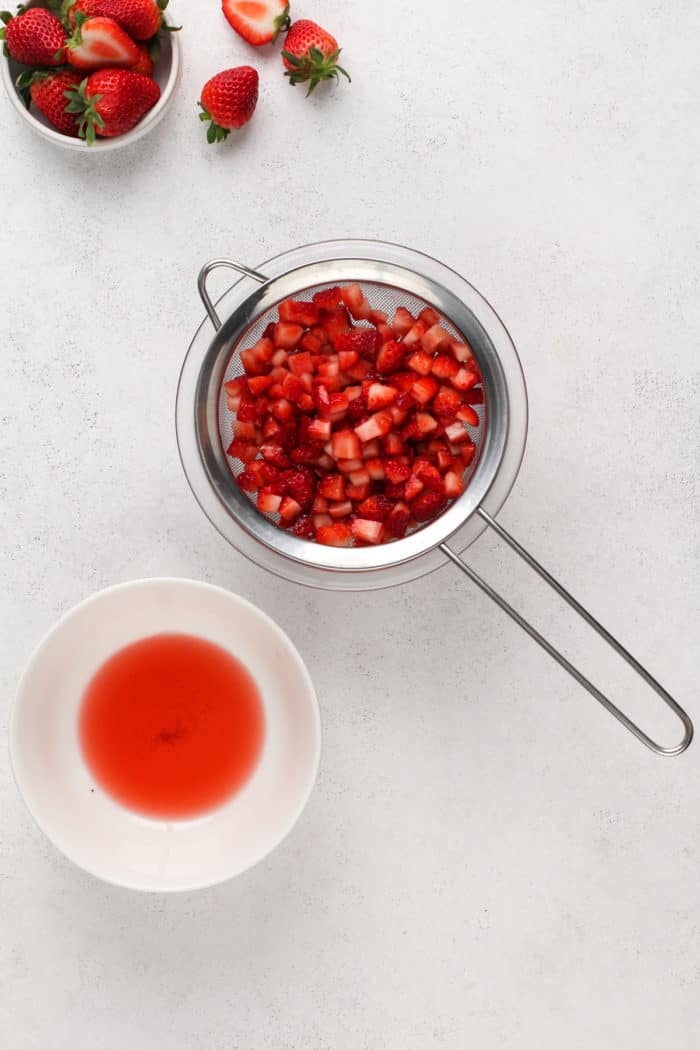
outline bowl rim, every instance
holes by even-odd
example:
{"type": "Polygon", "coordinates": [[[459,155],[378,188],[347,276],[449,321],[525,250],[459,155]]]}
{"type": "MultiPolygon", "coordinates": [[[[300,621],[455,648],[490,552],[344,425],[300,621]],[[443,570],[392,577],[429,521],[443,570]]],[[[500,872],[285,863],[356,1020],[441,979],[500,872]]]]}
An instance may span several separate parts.
{"type": "Polygon", "coordinates": [[[283,629],[266,613],[247,599],[221,586],[188,577],[163,576],[132,579],[100,589],[69,608],[50,626],[34,647],[19,678],[10,703],[7,733],[10,767],[15,786],[25,808],[37,827],[51,844],[75,866],[103,882],[113,886],[138,892],[167,894],[192,892],[217,886],[236,878],[255,867],[278,848],[291,833],[301,817],[313,792],[319,774],[322,751],[322,724],[317,693],[309,671],[296,645],[283,629]],[[287,648],[303,679],[313,721],[314,739],[313,763],[309,768],[306,785],[280,836],[244,866],[228,874],[194,881],[176,887],[153,884],[148,885],[117,879],[77,859],[66,845],[59,842],[32,807],[23,789],[18,770],[18,753],[16,719],[28,677],[46,645],[70,619],[81,614],[99,600],[108,600],[114,594],[147,586],[171,584],[220,595],[232,600],[266,624],[287,648]]]}
{"type": "Polygon", "coordinates": [[[63,148],[93,155],[122,148],[139,140],[159,123],[173,97],[182,72],[182,45],[179,32],[170,32],[168,36],[171,49],[170,69],[159,99],[156,104],[134,128],[122,135],[112,138],[98,138],[93,146],[89,146],[82,140],[65,135],[39,121],[35,116],[24,104],[18,92],[10,72],[10,59],[0,55],[0,75],[11,103],[17,112],[33,130],[43,138],[63,148]]]}

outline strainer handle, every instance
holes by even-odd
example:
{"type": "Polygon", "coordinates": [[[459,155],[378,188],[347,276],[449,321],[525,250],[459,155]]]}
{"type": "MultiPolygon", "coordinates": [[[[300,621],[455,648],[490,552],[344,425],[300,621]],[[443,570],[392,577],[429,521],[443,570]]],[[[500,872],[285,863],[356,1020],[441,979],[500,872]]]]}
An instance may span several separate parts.
{"type": "Polygon", "coordinates": [[[649,685],[680,720],[684,727],[684,736],[678,745],[667,747],[660,745],[649,736],[594,685],[575,667],[541,634],[446,544],[441,544],[441,549],[455,565],[475,583],[535,641],[628,730],[653,752],[665,756],[679,755],[688,748],[693,738],[694,729],[691,719],[676,701],[630,653],[530,554],[493,518],[480,507],[478,513],[487,524],[616,652],[649,685]]]}
{"type": "Polygon", "coordinates": [[[262,284],[267,282],[269,278],[262,274],[243,265],[230,260],[221,259],[211,261],[202,267],[198,276],[198,290],[209,317],[214,327],[217,331],[222,327],[222,323],[218,315],[207,290],[207,278],[214,269],[221,268],[233,269],[244,276],[250,277],[262,284]]]}

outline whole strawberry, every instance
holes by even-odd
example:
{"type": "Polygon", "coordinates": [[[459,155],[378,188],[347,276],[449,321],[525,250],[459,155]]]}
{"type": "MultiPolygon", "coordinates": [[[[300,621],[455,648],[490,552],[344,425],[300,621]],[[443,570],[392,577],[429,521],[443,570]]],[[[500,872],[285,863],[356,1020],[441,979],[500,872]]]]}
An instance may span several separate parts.
{"type": "Polygon", "coordinates": [[[208,81],[203,88],[199,104],[202,109],[200,120],[210,122],[207,132],[208,143],[220,142],[226,139],[230,130],[240,128],[250,120],[257,106],[259,80],[257,71],[250,66],[241,66],[221,72],[208,81]]]}
{"type": "Polygon", "coordinates": [[[79,123],[75,114],[67,111],[68,103],[66,92],[76,89],[82,80],[81,75],[76,71],[68,70],[29,72],[29,94],[33,104],[61,134],[77,138],[79,134],[79,123]]]}
{"type": "Polygon", "coordinates": [[[0,32],[0,39],[4,39],[7,50],[11,58],[24,65],[56,67],[63,64],[66,35],[61,22],[45,8],[35,7],[13,17],[4,11],[1,16],[6,25],[0,32]]]}
{"type": "Polygon", "coordinates": [[[163,12],[167,6],[169,0],[71,0],[69,13],[71,21],[75,23],[75,15],[80,12],[87,16],[105,16],[113,19],[135,40],[140,41],[150,39],[161,29],[163,12]]]}
{"type": "Polygon", "coordinates": [[[83,80],[77,88],[68,92],[70,100],[66,110],[79,116],[79,134],[91,146],[97,137],[115,137],[130,131],[156,103],[160,96],[160,88],[151,78],[125,69],[107,68],[95,72],[83,80]]]}
{"type": "Polygon", "coordinates": [[[300,20],[292,24],[287,36],[282,54],[286,70],[285,74],[293,86],[299,83],[309,83],[307,95],[311,93],[320,81],[333,78],[339,81],[339,73],[351,80],[347,71],[337,64],[341,50],[335,38],[311,20],[300,20]]]}

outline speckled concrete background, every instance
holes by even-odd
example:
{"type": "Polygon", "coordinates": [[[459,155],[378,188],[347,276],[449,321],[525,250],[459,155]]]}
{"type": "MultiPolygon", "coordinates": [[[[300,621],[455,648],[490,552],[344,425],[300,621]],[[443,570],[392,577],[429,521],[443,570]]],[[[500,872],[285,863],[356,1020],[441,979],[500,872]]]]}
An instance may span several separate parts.
{"type": "MultiPolygon", "coordinates": [[[[290,633],[308,662],[322,701],[325,746],[321,778],[305,817],[278,853],[234,883],[190,897],[140,897],[104,886],[74,869],[31,826],[0,752],[0,1033],[12,1050],[416,1050],[475,1047],[481,1050],[694,1050],[700,1039],[700,743],[682,758],[665,762],[648,754],[460,576],[448,569],[397,590],[357,596],[305,591],[263,573],[226,546],[199,511],[180,472],[172,425],[180,361],[203,312],[195,291],[196,271],[207,258],[226,253],[251,264],[304,241],[343,236],[391,238],[436,255],[466,274],[498,308],[521,350],[531,396],[531,432],[524,468],[501,518],[621,636],[696,715],[699,587],[698,423],[700,311],[698,6],[691,2],[475,3],[443,0],[435,34],[426,21],[437,6],[357,0],[347,6],[300,0],[295,12],[326,21],[342,38],[354,84],[305,98],[284,85],[275,55],[252,56],[225,27],[215,2],[172,2],[185,27],[186,69],[176,108],[137,149],[100,158],[64,155],[35,138],[0,100],[3,153],[2,280],[2,722],[29,651],[60,613],[98,587],[136,576],[176,573],[218,582],[257,602],[290,633]],[[262,72],[261,103],[252,125],[223,149],[207,149],[194,105],[209,74],[253,57],[262,72]]],[[[677,732],[637,687],[491,539],[471,549],[473,563],[667,739],[677,732]]]]}

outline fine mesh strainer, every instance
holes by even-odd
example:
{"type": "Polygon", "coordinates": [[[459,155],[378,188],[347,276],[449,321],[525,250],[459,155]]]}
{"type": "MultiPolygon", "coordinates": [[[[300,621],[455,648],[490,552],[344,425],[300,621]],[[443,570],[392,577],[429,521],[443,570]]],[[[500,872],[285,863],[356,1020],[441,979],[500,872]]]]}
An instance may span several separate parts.
{"type": "Polygon", "coordinates": [[[664,755],[681,754],[692,741],[693,727],[688,715],[651,675],[495,519],[516,478],[524,450],[527,427],[527,398],[520,362],[507,330],[485,299],[459,275],[432,258],[400,246],[367,241],[336,241],[303,247],[273,258],[254,271],[230,260],[214,260],[199,275],[199,291],[216,334],[212,340],[204,321],[187,353],[178,388],[176,416],[178,444],[185,473],[199,504],[223,536],[252,560],[275,573],[306,585],[353,590],[390,586],[425,574],[450,561],[470,578],[621,723],[652,751],[664,755]],[[484,405],[479,407],[479,425],[469,430],[477,451],[465,478],[465,491],[438,518],[401,539],[374,547],[329,547],[297,537],[260,512],[233,479],[244,465],[225,455],[232,438],[232,415],[227,406],[222,384],[243,373],[239,352],[254,343],[277,314],[278,305],[287,298],[306,299],[323,288],[359,283],[372,307],[392,315],[399,305],[416,314],[427,305],[433,307],[454,336],[470,344],[483,377],[484,405]],[[684,724],[681,743],[666,748],[655,741],[616,706],[489,585],[459,555],[489,526],[634,669],[684,724]],[[232,269],[242,276],[214,307],[205,285],[210,272],[219,267],[232,269]]]}

